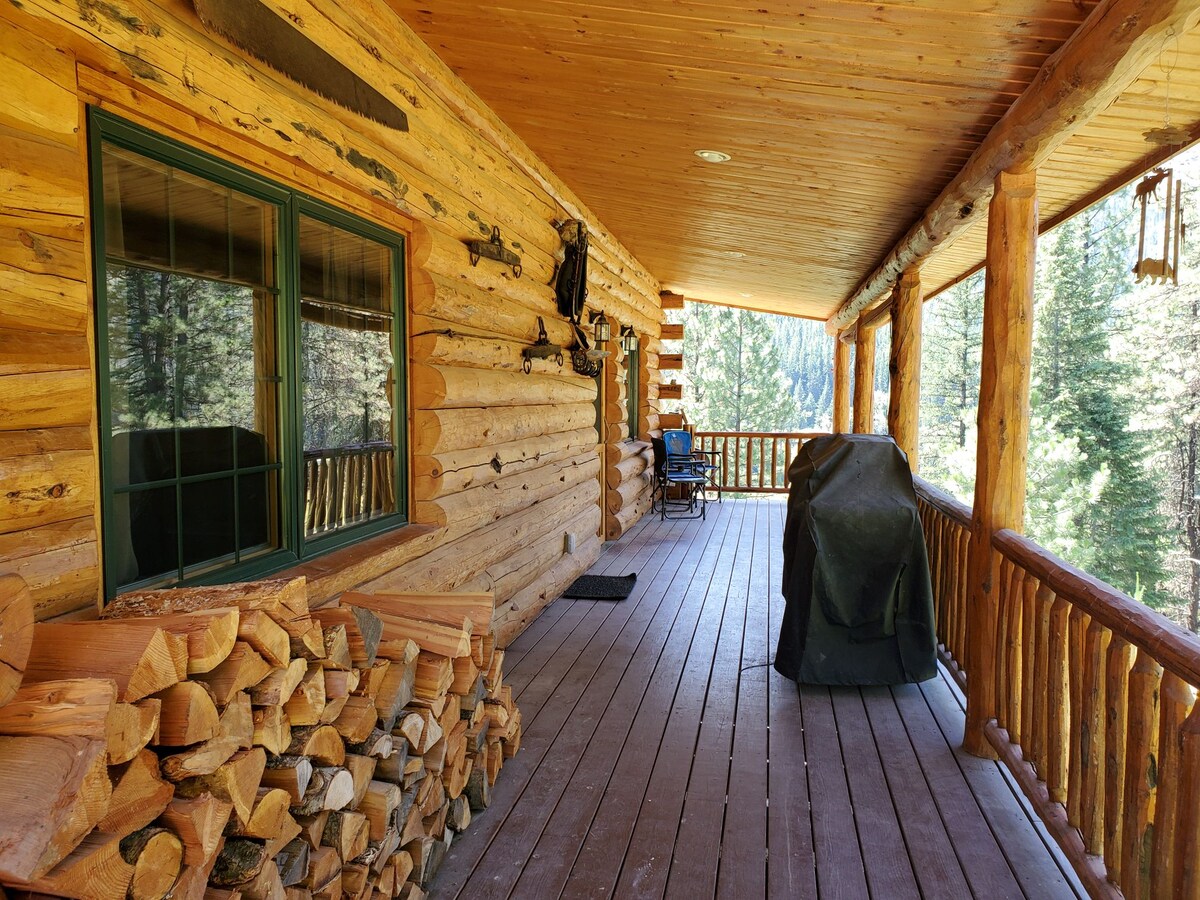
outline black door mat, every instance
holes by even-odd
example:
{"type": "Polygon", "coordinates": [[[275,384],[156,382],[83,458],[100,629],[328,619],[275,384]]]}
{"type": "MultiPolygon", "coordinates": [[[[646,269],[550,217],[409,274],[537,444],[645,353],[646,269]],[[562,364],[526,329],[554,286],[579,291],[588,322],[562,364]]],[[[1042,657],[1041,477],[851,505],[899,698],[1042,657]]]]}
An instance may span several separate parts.
{"type": "Polygon", "coordinates": [[[576,579],[564,592],[562,596],[566,598],[583,599],[622,600],[629,596],[637,579],[636,573],[631,573],[625,576],[606,576],[584,575],[576,579]]]}

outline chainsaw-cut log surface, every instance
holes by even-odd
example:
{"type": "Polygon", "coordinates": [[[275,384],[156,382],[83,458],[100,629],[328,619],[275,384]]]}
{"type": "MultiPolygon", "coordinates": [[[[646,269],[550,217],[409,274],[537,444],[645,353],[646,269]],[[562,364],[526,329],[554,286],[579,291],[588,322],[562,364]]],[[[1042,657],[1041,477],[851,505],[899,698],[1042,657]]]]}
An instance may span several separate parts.
{"type": "Polygon", "coordinates": [[[0,842],[0,880],[27,882],[38,879],[68,855],[105,814],[111,792],[107,775],[104,739],[63,736],[26,736],[22,737],[0,737],[0,842]]]}
{"type": "Polygon", "coordinates": [[[139,700],[179,682],[187,677],[187,640],[149,622],[75,622],[71,623],[40,623],[35,626],[32,646],[25,673],[25,680],[30,682],[70,678],[110,678],[117,684],[119,700],[129,702],[139,700]]]}
{"type": "Polygon", "coordinates": [[[120,838],[95,831],[86,837],[72,853],[50,872],[29,885],[34,891],[77,900],[125,900],[134,874],[134,867],[126,862],[120,853],[120,838]]]}
{"type": "Polygon", "coordinates": [[[457,627],[465,617],[470,623],[472,634],[482,635],[490,629],[493,612],[494,596],[489,592],[379,592],[375,593],[345,592],[339,600],[344,605],[364,607],[376,613],[410,617],[457,627]]]}
{"type": "Polygon", "coordinates": [[[139,830],[121,840],[119,846],[121,856],[125,862],[134,868],[128,891],[130,900],[160,900],[165,897],[177,879],[182,865],[183,848],[180,838],[165,828],[153,827],[139,830]]]}
{"type": "Polygon", "coordinates": [[[34,617],[32,596],[24,579],[17,575],[2,575],[0,579],[0,705],[8,702],[20,686],[32,644],[34,617]]]}
{"type": "Polygon", "coordinates": [[[208,740],[218,733],[220,715],[209,691],[203,683],[194,681],[185,681],[174,685],[156,695],[161,705],[157,743],[166,746],[184,746],[208,740]]]}
{"type": "Polygon", "coordinates": [[[107,752],[110,765],[119,765],[132,759],[158,735],[161,712],[161,702],[154,698],[146,698],[135,703],[115,703],[110,713],[107,730],[107,752]]]}
{"type": "Polygon", "coordinates": [[[233,804],[209,793],[203,793],[191,799],[179,798],[172,800],[160,818],[162,822],[181,838],[184,848],[184,863],[188,866],[206,868],[215,857],[219,849],[222,833],[233,809],[233,804]]]}

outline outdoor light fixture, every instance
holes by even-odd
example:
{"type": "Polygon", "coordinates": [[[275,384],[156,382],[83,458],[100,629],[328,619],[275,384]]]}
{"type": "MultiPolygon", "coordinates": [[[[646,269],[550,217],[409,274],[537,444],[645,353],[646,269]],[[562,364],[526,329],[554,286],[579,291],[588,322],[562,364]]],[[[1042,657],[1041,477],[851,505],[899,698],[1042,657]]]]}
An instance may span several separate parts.
{"type": "Polygon", "coordinates": [[[632,326],[628,325],[622,327],[621,332],[621,343],[622,349],[628,353],[631,353],[637,350],[639,345],[639,340],[632,326]]]}
{"type": "Polygon", "coordinates": [[[710,163],[724,163],[731,159],[730,155],[721,151],[709,149],[696,149],[694,154],[701,159],[710,163]]]}
{"type": "Polygon", "coordinates": [[[611,327],[602,310],[593,320],[594,336],[594,340],[598,349],[605,344],[611,339],[611,327]]]}

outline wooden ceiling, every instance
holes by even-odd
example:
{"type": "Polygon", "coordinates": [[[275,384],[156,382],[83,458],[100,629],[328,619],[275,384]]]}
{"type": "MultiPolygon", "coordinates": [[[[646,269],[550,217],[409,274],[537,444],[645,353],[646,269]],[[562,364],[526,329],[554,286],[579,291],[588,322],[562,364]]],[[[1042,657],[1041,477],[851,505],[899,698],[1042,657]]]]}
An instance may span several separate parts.
{"type": "MultiPolygon", "coordinates": [[[[441,3],[387,0],[406,22],[525,140],[662,283],[663,287],[692,298],[825,319],[846,299],[947,184],[1012,102],[1027,88],[1042,64],[1084,20],[1096,0],[765,0],[737,7],[725,0],[602,0],[587,5],[561,0],[457,0],[441,3]],[[699,148],[724,150],[732,160],[715,166],[692,155],[699,148]]],[[[1043,215],[1048,218],[1145,155],[1140,132],[1161,122],[1160,73],[1151,72],[1106,113],[1058,152],[1043,178],[1043,215]]],[[[982,236],[969,233],[929,262],[925,283],[940,286],[974,266],[982,255],[982,236]]],[[[1192,35],[1185,35],[1174,83],[1200,79],[1192,35]]],[[[1200,121],[1200,103],[1178,104],[1177,122],[1200,121]]]]}

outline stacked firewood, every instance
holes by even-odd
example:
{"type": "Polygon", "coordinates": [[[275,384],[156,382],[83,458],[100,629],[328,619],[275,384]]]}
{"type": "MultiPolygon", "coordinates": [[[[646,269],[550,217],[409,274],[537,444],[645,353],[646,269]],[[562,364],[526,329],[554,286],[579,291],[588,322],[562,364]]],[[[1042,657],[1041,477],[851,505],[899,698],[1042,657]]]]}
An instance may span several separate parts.
{"type": "Polygon", "coordinates": [[[491,594],[345,595],[338,606],[309,610],[304,579],[123,594],[107,607],[100,621],[36,624],[19,689],[0,710],[0,881],[11,890],[92,900],[163,897],[328,900],[339,898],[421,897],[455,835],[485,806],[502,764],[521,744],[520,714],[502,681],[503,651],[494,647],[491,594]]]}

